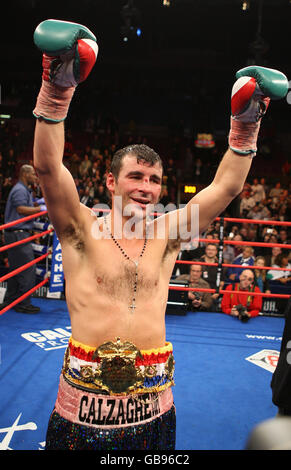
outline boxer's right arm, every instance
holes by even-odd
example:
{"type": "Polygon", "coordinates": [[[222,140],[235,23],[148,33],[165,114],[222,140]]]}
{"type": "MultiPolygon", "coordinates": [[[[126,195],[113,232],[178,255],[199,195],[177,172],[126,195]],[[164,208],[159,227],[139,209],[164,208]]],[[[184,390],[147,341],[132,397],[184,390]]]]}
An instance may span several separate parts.
{"type": "Polygon", "coordinates": [[[59,236],[65,231],[67,227],[78,224],[80,217],[80,204],[79,197],[73,177],[62,162],[64,146],[64,126],[63,122],[57,123],[49,123],[44,120],[37,120],[36,123],[34,141],[34,164],[39,180],[43,195],[45,199],[49,217],[55,229],[59,236]]]}
{"type": "Polygon", "coordinates": [[[59,236],[61,236],[68,227],[73,228],[80,225],[81,209],[78,193],[72,176],[62,162],[64,150],[64,122],[76,86],[87,78],[97,58],[98,48],[95,37],[88,28],[75,23],[53,20],[46,20],[37,27],[34,34],[34,41],[36,45],[43,53],[43,67],[42,84],[33,113],[37,119],[36,123],[34,141],[34,165],[38,175],[50,218],[59,236]]]}

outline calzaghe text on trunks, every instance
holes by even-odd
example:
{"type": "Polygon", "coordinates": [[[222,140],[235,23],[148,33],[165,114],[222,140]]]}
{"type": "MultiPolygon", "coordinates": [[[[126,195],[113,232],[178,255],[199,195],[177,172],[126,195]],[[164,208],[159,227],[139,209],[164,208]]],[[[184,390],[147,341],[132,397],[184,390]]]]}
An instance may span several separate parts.
{"type": "MultiPolygon", "coordinates": [[[[136,423],[153,418],[160,413],[159,404],[158,400],[147,402],[136,400],[130,397],[125,399],[95,397],[91,398],[85,395],[80,399],[79,414],[79,418],[80,422],[96,425],[124,425],[136,423]]],[[[142,395],[141,400],[144,400],[144,395],[142,395]]]]}

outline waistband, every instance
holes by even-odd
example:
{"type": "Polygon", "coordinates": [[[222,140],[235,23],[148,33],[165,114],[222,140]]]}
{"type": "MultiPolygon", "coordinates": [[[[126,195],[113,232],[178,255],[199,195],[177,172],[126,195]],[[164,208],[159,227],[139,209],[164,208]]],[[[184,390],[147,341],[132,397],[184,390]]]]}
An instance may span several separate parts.
{"type": "Polygon", "coordinates": [[[119,337],[115,342],[108,342],[101,345],[98,348],[92,347],[76,341],[71,337],[65,354],[62,373],[67,382],[80,389],[103,394],[123,396],[150,393],[158,393],[174,385],[174,365],[173,348],[171,342],[166,342],[164,347],[147,350],[140,350],[132,343],[127,341],[121,342],[119,337]]]}
{"type": "Polygon", "coordinates": [[[170,410],[173,405],[173,396],[171,388],[166,389],[158,394],[149,394],[123,397],[117,396],[100,395],[90,392],[81,390],[69,384],[61,374],[57,400],[55,406],[55,411],[63,418],[75,424],[89,426],[95,428],[107,429],[124,427],[134,425],[148,423],[170,410]]]}

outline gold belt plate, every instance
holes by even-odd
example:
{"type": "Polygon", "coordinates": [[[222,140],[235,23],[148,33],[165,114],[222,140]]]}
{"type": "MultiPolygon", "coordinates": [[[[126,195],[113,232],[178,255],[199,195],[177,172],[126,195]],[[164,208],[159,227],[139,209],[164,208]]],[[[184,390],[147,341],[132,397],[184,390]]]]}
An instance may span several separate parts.
{"type": "Polygon", "coordinates": [[[142,355],[138,348],[132,343],[128,341],[121,342],[120,338],[117,338],[116,342],[107,342],[98,347],[93,354],[92,360],[100,359],[100,366],[94,375],[94,383],[104,389],[111,393],[127,393],[132,391],[143,384],[144,380],[143,374],[141,372],[135,365],[136,359],[138,358],[142,359],[142,355]]]}

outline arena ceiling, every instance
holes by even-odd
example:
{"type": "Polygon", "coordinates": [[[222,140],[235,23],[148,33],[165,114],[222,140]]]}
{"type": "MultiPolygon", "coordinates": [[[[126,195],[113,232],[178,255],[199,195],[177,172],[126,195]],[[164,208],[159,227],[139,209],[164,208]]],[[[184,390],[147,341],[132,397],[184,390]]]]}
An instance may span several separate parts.
{"type": "Polygon", "coordinates": [[[289,34],[291,22],[291,0],[250,0],[246,2],[247,10],[242,10],[242,0],[170,0],[170,7],[163,6],[163,0],[83,0],[79,2],[64,0],[51,0],[47,2],[40,0],[10,0],[6,5],[2,17],[1,75],[19,76],[20,71],[29,74],[31,68],[29,64],[39,60],[39,55],[32,42],[33,31],[37,24],[44,19],[53,18],[68,20],[86,24],[97,36],[100,48],[99,61],[104,64],[118,65],[134,61],[136,67],[150,64],[157,67],[188,69],[200,67],[220,70],[226,67],[239,67],[254,59],[259,50],[261,64],[281,68],[288,74],[290,66],[290,45],[289,34]],[[131,1],[139,13],[138,20],[132,20],[135,26],[140,27],[141,33],[140,37],[135,36],[125,43],[122,39],[121,28],[123,24],[122,9],[131,1]]]}

